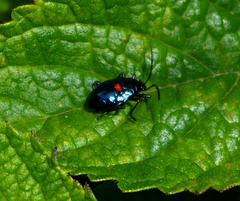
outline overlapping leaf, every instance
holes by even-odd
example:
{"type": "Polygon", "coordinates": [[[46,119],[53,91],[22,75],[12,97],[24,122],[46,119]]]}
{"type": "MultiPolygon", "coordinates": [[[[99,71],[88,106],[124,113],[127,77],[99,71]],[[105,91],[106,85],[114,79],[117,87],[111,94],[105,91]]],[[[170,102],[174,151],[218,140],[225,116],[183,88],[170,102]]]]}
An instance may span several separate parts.
{"type": "Polygon", "coordinates": [[[96,200],[88,189],[84,192],[83,188],[69,177],[59,168],[51,157],[46,154],[34,135],[29,133],[24,136],[19,135],[16,131],[9,126],[3,126],[2,124],[0,132],[0,153],[1,157],[0,161],[1,179],[0,188],[1,196],[1,200],[67,200],[96,200]]]}

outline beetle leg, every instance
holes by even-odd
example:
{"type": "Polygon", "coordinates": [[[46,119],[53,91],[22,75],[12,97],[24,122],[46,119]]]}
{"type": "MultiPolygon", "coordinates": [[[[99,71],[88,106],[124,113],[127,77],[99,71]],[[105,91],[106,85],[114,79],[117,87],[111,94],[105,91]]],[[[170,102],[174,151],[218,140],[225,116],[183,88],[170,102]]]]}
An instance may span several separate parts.
{"type": "Polygon", "coordinates": [[[122,105],[121,103],[120,108],[117,109],[125,109],[125,105],[123,103],[122,105]]]}
{"type": "Polygon", "coordinates": [[[152,97],[148,94],[138,94],[137,97],[140,98],[150,98],[152,97]]]}
{"type": "Polygon", "coordinates": [[[135,121],[136,121],[136,118],[133,117],[132,114],[139,104],[140,103],[140,99],[139,99],[135,101],[137,101],[137,102],[133,108],[131,110],[129,114],[131,118],[135,121]]]}
{"type": "Polygon", "coordinates": [[[124,78],[125,76],[125,74],[124,73],[120,73],[118,76],[118,78],[124,78]]]}
{"type": "Polygon", "coordinates": [[[147,94],[137,94],[135,95],[130,97],[129,100],[135,101],[139,101],[139,98],[151,98],[151,96],[147,94]]]}
{"type": "Polygon", "coordinates": [[[103,117],[103,116],[107,114],[107,112],[104,112],[104,113],[96,118],[99,120],[103,117]]]}
{"type": "Polygon", "coordinates": [[[138,101],[138,97],[134,96],[133,98],[133,96],[129,98],[129,100],[134,101],[138,101]]]}
{"type": "Polygon", "coordinates": [[[155,84],[152,85],[145,90],[147,90],[153,87],[155,87],[157,90],[158,96],[158,100],[160,100],[160,92],[158,86],[155,84]]]}
{"type": "MultiPolygon", "coordinates": [[[[121,109],[125,109],[125,105],[123,104],[119,105],[119,108],[116,109],[116,111],[121,109]]],[[[99,120],[109,112],[104,112],[104,113],[96,118],[99,120]]]]}
{"type": "Polygon", "coordinates": [[[95,88],[101,84],[99,81],[95,81],[93,84],[93,88],[95,88]]]}
{"type": "Polygon", "coordinates": [[[137,102],[133,108],[131,110],[129,114],[131,118],[135,121],[136,121],[136,118],[133,117],[132,114],[139,104],[140,103],[140,99],[138,98],[150,98],[151,96],[147,94],[137,94],[137,95],[130,97],[129,101],[130,100],[135,101],[137,102]]]}

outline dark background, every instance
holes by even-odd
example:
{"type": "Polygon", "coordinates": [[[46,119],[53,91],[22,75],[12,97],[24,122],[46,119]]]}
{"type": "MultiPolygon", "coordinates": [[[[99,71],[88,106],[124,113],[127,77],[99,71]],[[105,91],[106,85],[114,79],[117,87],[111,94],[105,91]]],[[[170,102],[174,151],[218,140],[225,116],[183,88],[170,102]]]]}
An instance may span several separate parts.
{"type": "MultiPolygon", "coordinates": [[[[161,192],[157,189],[152,189],[134,193],[123,193],[118,189],[116,181],[95,182],[91,182],[85,174],[80,176],[73,176],[73,178],[83,185],[88,185],[98,200],[99,201],[157,201],[161,200],[162,201],[214,201],[212,200],[222,201],[228,200],[229,201],[240,201],[240,187],[238,186],[234,187],[223,192],[220,192],[213,189],[209,189],[205,192],[199,195],[194,194],[186,191],[172,195],[167,195],[161,192]]],[[[21,5],[30,4],[34,4],[33,0],[0,0],[0,23],[7,22],[11,20],[11,11],[16,7],[21,5]]]]}
{"type": "Polygon", "coordinates": [[[236,186],[227,190],[220,192],[216,190],[210,188],[205,192],[201,194],[197,195],[188,191],[186,191],[172,195],[167,195],[163,193],[157,189],[153,189],[132,193],[122,193],[120,189],[118,189],[116,181],[92,182],[89,179],[86,175],[81,175],[73,178],[79,181],[83,185],[88,185],[92,190],[98,201],[227,201],[225,200],[232,201],[240,201],[240,187],[236,186]]]}

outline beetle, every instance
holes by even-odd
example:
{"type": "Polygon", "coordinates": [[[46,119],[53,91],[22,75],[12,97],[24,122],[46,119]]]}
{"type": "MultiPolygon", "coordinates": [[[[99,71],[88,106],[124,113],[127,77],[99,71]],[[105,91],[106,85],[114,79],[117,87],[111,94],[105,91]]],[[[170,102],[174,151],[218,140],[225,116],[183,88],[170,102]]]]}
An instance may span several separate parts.
{"type": "Polygon", "coordinates": [[[119,74],[117,78],[100,83],[98,80],[93,83],[93,90],[90,94],[86,102],[88,108],[96,112],[103,112],[97,119],[101,119],[107,113],[112,111],[116,111],[125,108],[125,103],[128,101],[135,101],[137,102],[130,112],[130,118],[136,121],[132,114],[139,104],[142,99],[150,98],[152,96],[142,93],[138,93],[144,91],[145,91],[153,87],[155,87],[157,91],[158,95],[158,100],[160,100],[160,92],[158,87],[155,83],[147,88],[146,85],[152,75],[153,63],[153,56],[152,47],[150,47],[151,51],[151,59],[150,72],[147,79],[144,83],[140,80],[136,80],[136,75],[133,75],[132,78],[126,78],[124,73],[119,74]]]}

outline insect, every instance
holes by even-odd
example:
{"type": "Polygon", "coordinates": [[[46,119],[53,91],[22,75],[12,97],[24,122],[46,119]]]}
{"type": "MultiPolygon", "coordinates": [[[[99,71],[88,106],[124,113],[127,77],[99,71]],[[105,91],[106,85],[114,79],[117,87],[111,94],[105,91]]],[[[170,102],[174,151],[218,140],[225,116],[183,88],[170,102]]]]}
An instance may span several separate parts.
{"type": "Polygon", "coordinates": [[[88,108],[96,112],[102,112],[102,115],[97,118],[100,119],[109,112],[114,111],[120,110],[125,108],[125,103],[128,101],[135,101],[137,102],[131,110],[129,114],[132,120],[137,121],[133,116],[134,111],[142,100],[143,99],[149,98],[152,96],[142,93],[138,93],[144,91],[145,91],[153,87],[155,87],[157,91],[158,95],[158,100],[160,100],[160,92],[158,87],[155,83],[147,88],[146,85],[150,78],[151,78],[153,65],[153,53],[151,47],[151,59],[150,72],[147,79],[144,83],[140,80],[136,80],[136,75],[133,75],[132,78],[126,78],[124,73],[119,74],[117,78],[100,83],[99,81],[95,81],[93,85],[93,90],[90,94],[88,98],[86,103],[88,108]]]}

